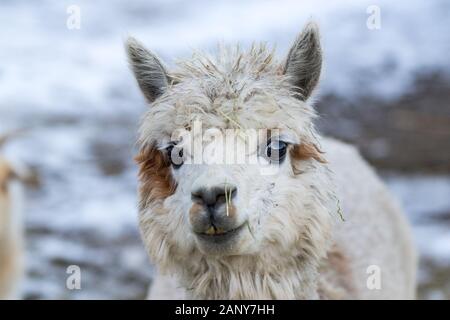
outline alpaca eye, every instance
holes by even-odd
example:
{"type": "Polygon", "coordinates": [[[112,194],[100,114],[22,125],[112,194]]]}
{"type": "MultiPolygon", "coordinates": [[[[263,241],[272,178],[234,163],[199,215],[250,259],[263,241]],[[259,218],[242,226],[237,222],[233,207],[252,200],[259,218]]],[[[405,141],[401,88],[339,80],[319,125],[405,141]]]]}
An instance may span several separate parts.
{"type": "Polygon", "coordinates": [[[280,163],[285,159],[287,148],[287,143],[283,141],[269,139],[268,143],[266,148],[265,155],[268,160],[272,162],[280,163]]]}
{"type": "Polygon", "coordinates": [[[171,163],[171,164],[175,170],[176,169],[180,168],[183,164],[183,148],[178,147],[175,145],[170,145],[170,146],[166,148],[167,153],[171,163]]]}

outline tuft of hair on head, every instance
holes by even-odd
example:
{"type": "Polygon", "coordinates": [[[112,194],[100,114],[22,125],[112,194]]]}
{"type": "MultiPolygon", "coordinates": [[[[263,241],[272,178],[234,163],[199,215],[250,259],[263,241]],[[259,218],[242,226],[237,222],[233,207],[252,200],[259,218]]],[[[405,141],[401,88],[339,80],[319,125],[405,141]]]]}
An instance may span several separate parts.
{"type": "Polygon", "coordinates": [[[126,42],[125,46],[127,53],[130,66],[141,90],[148,102],[152,102],[165,92],[170,82],[170,81],[167,71],[158,57],[150,51],[145,48],[142,44],[133,37],[129,37],[126,42]]]}
{"type": "Polygon", "coordinates": [[[310,98],[319,81],[322,65],[322,52],[320,42],[320,37],[317,24],[313,22],[309,22],[297,38],[289,51],[284,67],[284,72],[286,76],[288,76],[294,90],[300,99],[304,101],[310,98]]]}

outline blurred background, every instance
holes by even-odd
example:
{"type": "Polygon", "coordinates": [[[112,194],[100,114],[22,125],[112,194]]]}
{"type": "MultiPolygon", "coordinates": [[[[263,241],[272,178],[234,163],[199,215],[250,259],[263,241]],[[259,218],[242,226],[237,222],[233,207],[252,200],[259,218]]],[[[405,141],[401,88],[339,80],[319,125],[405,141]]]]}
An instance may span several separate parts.
{"type": "Polygon", "coordinates": [[[0,135],[20,128],[27,130],[4,147],[3,154],[10,160],[24,163],[38,172],[40,184],[27,190],[27,203],[25,215],[27,260],[27,277],[24,283],[26,299],[48,298],[74,299],[81,298],[144,298],[153,272],[140,241],[137,226],[136,167],[133,162],[134,144],[138,121],[147,108],[128,69],[122,43],[128,35],[133,35],[162,57],[169,66],[178,58],[187,57],[194,48],[212,51],[218,41],[248,45],[254,41],[265,41],[276,46],[279,59],[283,58],[296,35],[310,18],[321,26],[325,63],[320,93],[316,107],[321,116],[317,124],[323,132],[357,145],[365,157],[375,166],[394,194],[400,199],[412,224],[416,243],[420,253],[419,297],[423,299],[450,299],[450,58],[450,2],[445,0],[423,1],[324,1],[271,1],[141,0],[133,1],[101,0],[41,1],[1,0],[0,8],[0,135]],[[82,269],[82,290],[66,290],[66,267],[77,264],[82,269]],[[373,22],[374,15],[378,9],[380,19],[373,22]]]}

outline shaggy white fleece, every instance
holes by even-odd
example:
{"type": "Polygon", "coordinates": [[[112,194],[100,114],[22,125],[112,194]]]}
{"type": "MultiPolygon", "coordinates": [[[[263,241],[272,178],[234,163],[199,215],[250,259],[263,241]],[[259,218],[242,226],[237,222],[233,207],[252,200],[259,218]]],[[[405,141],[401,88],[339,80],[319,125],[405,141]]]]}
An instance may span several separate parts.
{"type": "MultiPolygon", "coordinates": [[[[151,105],[141,124],[138,161],[140,165],[140,226],[143,240],[153,263],[157,265],[159,273],[152,286],[150,298],[161,299],[183,297],[199,299],[380,299],[414,298],[416,260],[408,226],[401,210],[374,172],[353,147],[328,139],[322,139],[314,128],[315,111],[311,105],[311,97],[320,76],[322,58],[317,28],[310,23],[294,43],[285,61],[279,62],[265,45],[255,45],[245,52],[238,47],[220,48],[214,57],[196,52],[191,59],[178,63],[178,69],[168,72],[157,57],[132,38],[126,43],[131,65],[141,89],[151,105]],[[182,128],[191,132],[194,121],[201,121],[202,129],[260,129],[277,130],[288,146],[287,158],[278,165],[275,175],[261,174],[261,164],[222,165],[205,162],[172,167],[165,157],[165,149],[173,139],[173,133],[182,128]],[[237,186],[238,192],[232,203],[236,225],[246,225],[236,240],[226,250],[213,252],[196,235],[189,217],[194,207],[191,199],[192,187],[199,184],[207,186],[230,181],[237,186]]],[[[220,149],[219,141],[202,141],[205,148],[220,149]]],[[[188,145],[183,145],[186,155],[190,150],[188,145]]],[[[238,144],[249,145],[238,139],[238,144]]]]}

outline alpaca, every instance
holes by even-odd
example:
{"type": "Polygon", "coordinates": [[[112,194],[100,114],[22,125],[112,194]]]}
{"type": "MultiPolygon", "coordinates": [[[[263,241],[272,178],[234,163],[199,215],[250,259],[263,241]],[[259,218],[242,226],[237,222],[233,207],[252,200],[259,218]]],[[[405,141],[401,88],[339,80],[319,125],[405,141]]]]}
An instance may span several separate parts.
{"type": "Polygon", "coordinates": [[[263,44],[255,44],[247,50],[236,47],[220,47],[215,56],[197,52],[189,59],[179,62],[176,69],[169,72],[160,60],[135,39],[129,38],[126,44],[130,65],[143,94],[150,106],[142,120],[138,141],[139,151],[136,160],[139,166],[139,221],[142,239],[150,257],[158,270],[149,294],[150,299],[409,299],[415,298],[416,258],[408,224],[399,206],[373,171],[353,147],[333,139],[320,137],[314,126],[315,112],[311,105],[322,67],[322,54],[318,30],[314,23],[309,23],[295,40],[284,61],[277,62],[272,51],[263,44]],[[224,155],[232,154],[235,149],[256,157],[257,162],[220,162],[224,155]],[[230,130],[235,133],[233,150],[224,149],[222,140],[207,135],[212,129],[217,134],[230,130]],[[246,129],[257,129],[257,141],[241,136],[246,129]],[[205,135],[195,133],[195,123],[205,135]],[[200,161],[190,159],[197,154],[201,155],[200,161]]]}
{"type": "MultiPolygon", "coordinates": [[[[21,196],[22,192],[21,187],[16,181],[26,179],[23,171],[13,167],[8,161],[0,157],[0,300],[5,299],[16,299],[20,298],[20,286],[23,270],[23,234],[20,208],[22,203],[21,196]]],[[[0,145],[3,139],[0,137],[0,145]]]]}

